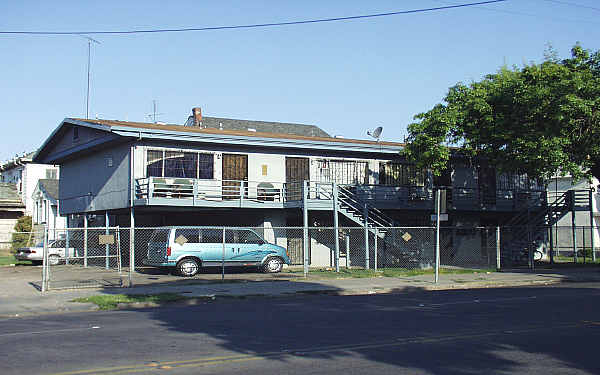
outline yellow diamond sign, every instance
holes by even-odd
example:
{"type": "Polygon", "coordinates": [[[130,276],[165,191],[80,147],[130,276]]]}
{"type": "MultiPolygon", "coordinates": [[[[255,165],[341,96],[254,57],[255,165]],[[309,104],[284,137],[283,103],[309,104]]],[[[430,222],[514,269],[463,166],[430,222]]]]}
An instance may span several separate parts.
{"type": "Polygon", "coordinates": [[[181,235],[174,241],[181,246],[188,242],[187,238],[182,235],[181,235]]]}
{"type": "Polygon", "coordinates": [[[403,241],[404,239],[406,243],[407,242],[412,239],[412,236],[407,232],[406,231],[402,237],[403,241]]]}

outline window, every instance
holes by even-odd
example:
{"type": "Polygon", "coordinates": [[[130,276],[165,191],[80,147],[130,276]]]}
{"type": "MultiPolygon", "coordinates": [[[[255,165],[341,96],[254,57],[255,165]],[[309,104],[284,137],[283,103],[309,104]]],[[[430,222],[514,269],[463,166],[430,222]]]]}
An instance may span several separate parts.
{"type": "Polygon", "coordinates": [[[222,243],[222,235],[223,231],[219,229],[201,229],[200,232],[200,242],[205,243],[222,243]]]}
{"type": "Polygon", "coordinates": [[[425,178],[425,171],[417,169],[415,165],[395,162],[389,162],[384,164],[380,164],[380,185],[397,186],[424,186],[425,178]]]}
{"type": "Polygon", "coordinates": [[[197,177],[197,161],[198,154],[194,153],[179,152],[173,151],[165,151],[164,168],[164,177],[172,177],[193,178],[197,177]]]}
{"type": "Polygon", "coordinates": [[[185,238],[185,243],[199,243],[199,231],[198,229],[188,228],[180,228],[182,229],[177,229],[175,232],[175,242],[182,244],[181,240],[185,238]]]}
{"type": "Polygon", "coordinates": [[[146,177],[174,177],[189,178],[212,179],[214,175],[214,155],[194,152],[173,151],[147,150],[146,177]]]}
{"type": "Polygon", "coordinates": [[[318,160],[319,176],[319,182],[334,182],[340,184],[368,184],[368,163],[361,161],[328,160],[318,160]]]}
{"type": "Polygon", "coordinates": [[[159,151],[149,150],[147,153],[147,177],[162,177],[163,173],[163,152],[159,151]]]}
{"type": "Polygon", "coordinates": [[[57,170],[55,169],[46,169],[46,179],[57,179],[57,170]]]}
{"type": "Polygon", "coordinates": [[[74,142],[79,140],[79,129],[78,127],[74,127],[73,130],[73,140],[74,142]]]}
{"type": "Polygon", "coordinates": [[[497,190],[526,190],[543,191],[544,189],[543,181],[529,178],[527,174],[509,173],[504,173],[497,176],[497,190]]]}
{"type": "Polygon", "coordinates": [[[254,244],[259,244],[264,242],[257,234],[251,231],[247,230],[226,230],[226,243],[234,243],[239,244],[237,243],[254,244]]]}

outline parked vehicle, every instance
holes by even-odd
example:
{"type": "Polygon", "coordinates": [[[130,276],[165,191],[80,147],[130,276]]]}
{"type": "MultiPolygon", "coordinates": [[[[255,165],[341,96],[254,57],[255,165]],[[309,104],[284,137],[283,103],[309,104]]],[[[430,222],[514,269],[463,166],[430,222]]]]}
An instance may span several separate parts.
{"type": "MultiPolygon", "coordinates": [[[[15,256],[15,259],[32,261],[33,264],[42,264],[43,260],[43,250],[44,252],[43,242],[31,247],[25,247],[17,249],[15,256]]],[[[64,261],[65,255],[65,240],[55,240],[57,241],[50,242],[48,246],[48,265],[56,265],[64,261]]],[[[69,254],[74,254],[74,248],[70,247],[69,254]]]]}
{"type": "Polygon", "coordinates": [[[191,277],[198,273],[201,267],[222,266],[251,266],[260,267],[264,272],[273,273],[280,272],[285,264],[290,264],[289,257],[285,248],[267,242],[251,229],[226,229],[225,244],[223,246],[223,229],[192,227],[170,227],[155,230],[148,245],[147,259],[143,260],[145,265],[174,268],[179,275],[191,277]]]}

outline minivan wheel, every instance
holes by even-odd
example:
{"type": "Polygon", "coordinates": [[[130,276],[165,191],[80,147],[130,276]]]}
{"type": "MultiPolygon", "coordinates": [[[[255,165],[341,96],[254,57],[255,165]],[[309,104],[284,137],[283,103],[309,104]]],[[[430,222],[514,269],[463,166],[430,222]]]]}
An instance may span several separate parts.
{"type": "Polygon", "coordinates": [[[269,273],[276,273],[281,272],[281,271],[283,267],[283,262],[281,258],[275,257],[271,257],[264,263],[263,268],[264,272],[269,273]]]}
{"type": "Polygon", "coordinates": [[[179,275],[186,277],[191,277],[197,274],[199,270],[199,263],[196,259],[192,258],[185,258],[178,262],[176,268],[179,275]]]}

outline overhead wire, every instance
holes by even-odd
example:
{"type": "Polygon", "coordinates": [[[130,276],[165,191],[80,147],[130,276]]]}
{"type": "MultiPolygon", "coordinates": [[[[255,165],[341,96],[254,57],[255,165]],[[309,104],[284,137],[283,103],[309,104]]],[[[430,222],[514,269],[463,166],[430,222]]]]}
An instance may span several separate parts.
{"type": "Polygon", "coordinates": [[[388,16],[419,13],[461,8],[505,2],[509,0],[489,0],[484,1],[418,9],[351,16],[327,18],[294,21],[253,24],[224,26],[204,27],[178,28],[152,29],[131,30],[77,31],[0,31],[0,35],[100,35],[113,35],[162,33],[173,32],[191,32],[256,28],[297,25],[318,23],[344,21],[363,19],[388,16]]]}

